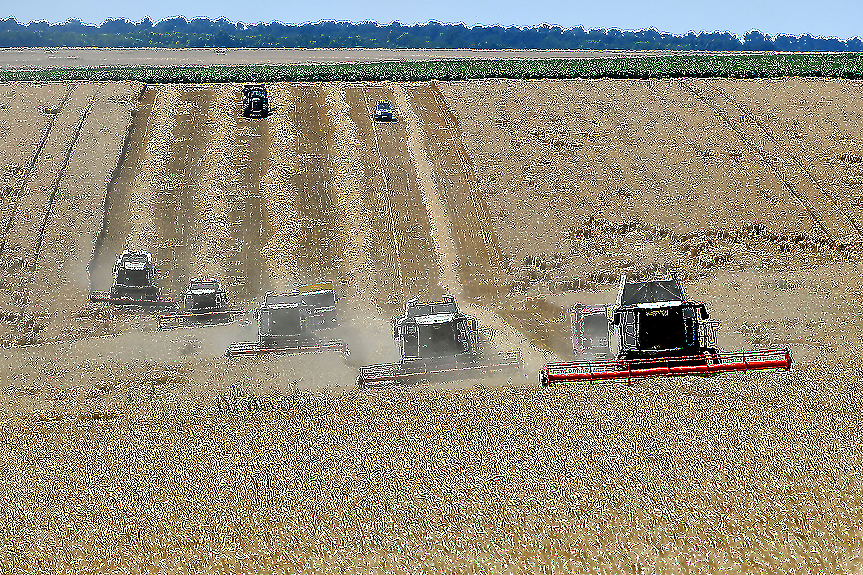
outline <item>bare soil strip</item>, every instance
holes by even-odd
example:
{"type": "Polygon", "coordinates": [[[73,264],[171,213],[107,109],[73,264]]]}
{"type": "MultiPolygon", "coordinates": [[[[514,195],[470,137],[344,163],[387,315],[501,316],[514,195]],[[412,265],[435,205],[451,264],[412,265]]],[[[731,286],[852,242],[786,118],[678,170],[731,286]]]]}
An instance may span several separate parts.
{"type": "Polygon", "coordinates": [[[457,122],[435,84],[412,84],[407,91],[411,103],[421,119],[427,147],[427,157],[435,159],[432,163],[437,191],[446,206],[453,236],[458,252],[460,280],[467,298],[476,299],[497,294],[502,259],[496,234],[492,229],[490,216],[484,199],[474,187],[476,178],[471,160],[461,140],[461,133],[457,122]]]}
{"type": "MultiPolygon", "coordinates": [[[[269,169],[270,157],[270,118],[256,119],[245,119],[241,113],[241,95],[238,89],[231,89],[235,99],[227,110],[220,110],[234,118],[233,145],[229,154],[233,168],[233,179],[238,179],[229,191],[229,209],[227,217],[238,253],[234,254],[228,268],[232,286],[238,299],[249,300],[256,298],[270,286],[269,271],[261,252],[271,236],[267,207],[262,195],[262,179],[269,169]]],[[[213,163],[224,159],[212,158],[213,163]]]]}
{"type": "Polygon", "coordinates": [[[349,106],[345,94],[345,83],[325,86],[328,118],[331,128],[330,150],[332,161],[332,189],[339,203],[339,209],[344,218],[341,236],[345,261],[340,288],[341,292],[356,296],[358,304],[373,308],[376,295],[373,286],[376,274],[369,256],[369,250],[376,231],[369,226],[373,216],[364,198],[364,188],[372,183],[367,181],[356,125],[351,119],[349,106]]]}
{"type": "Polygon", "coordinates": [[[362,228],[370,230],[364,245],[373,277],[371,282],[377,303],[388,311],[398,309],[400,300],[403,294],[401,264],[398,258],[398,240],[394,223],[389,217],[392,210],[390,205],[387,179],[383,170],[378,145],[377,135],[370,116],[363,87],[349,84],[345,88],[345,97],[351,122],[355,128],[355,136],[358,150],[367,150],[366,153],[359,152],[358,162],[361,173],[360,183],[362,200],[368,219],[362,228]]]}
{"type": "Polygon", "coordinates": [[[48,89],[38,90],[7,86],[3,105],[9,116],[9,120],[0,125],[0,132],[7,141],[7,145],[3,147],[3,192],[0,196],[0,229],[4,230],[0,242],[0,255],[4,251],[17,213],[20,200],[35,168],[53,127],[58,113],[66,104],[74,88],[74,84],[52,86],[48,89]],[[36,138],[41,132],[41,139],[36,138]]]}
{"type": "Polygon", "coordinates": [[[297,281],[303,283],[316,283],[322,281],[338,281],[343,258],[340,233],[338,227],[342,222],[332,188],[332,171],[329,142],[332,130],[328,116],[325,94],[321,85],[290,85],[292,111],[295,134],[293,154],[295,165],[291,180],[294,191],[293,210],[296,215],[297,233],[297,247],[294,252],[297,263],[297,281]]]}
{"type": "MultiPolygon", "coordinates": [[[[141,169],[153,132],[150,128],[150,124],[158,89],[153,87],[148,87],[143,92],[133,114],[130,131],[117,172],[109,184],[106,199],[103,229],[99,237],[90,270],[91,290],[108,290],[112,281],[112,270],[117,254],[122,252],[132,231],[132,191],[141,169]]],[[[141,206],[134,206],[135,211],[141,210],[141,206]]]]}
{"type": "Polygon", "coordinates": [[[748,110],[717,84],[708,80],[697,82],[683,80],[682,84],[719,115],[738,136],[760,156],[763,160],[777,175],[793,196],[803,204],[813,219],[821,225],[826,235],[839,246],[860,242],[863,238],[863,229],[851,216],[852,208],[845,198],[828,194],[806,166],[770,131],[748,110]]]}
{"type": "Polygon", "coordinates": [[[102,84],[82,125],[62,179],[57,182],[54,204],[45,228],[40,255],[37,261],[26,314],[35,320],[38,340],[75,338],[99,332],[100,314],[88,301],[90,286],[88,267],[93,260],[97,241],[104,229],[108,183],[114,174],[118,173],[124,147],[128,142],[132,117],[130,113],[142,94],[143,85],[135,83],[121,84],[102,84]]]}
{"type": "MultiPolygon", "coordinates": [[[[26,311],[22,315],[17,327],[17,342],[35,343],[35,334],[43,329],[43,325],[38,325],[33,313],[38,313],[44,317],[46,326],[50,316],[43,307],[43,301],[34,302],[31,289],[36,277],[42,255],[43,241],[50,222],[52,228],[49,233],[56,230],[56,221],[55,206],[62,181],[66,175],[74,151],[79,142],[84,125],[88,118],[92,109],[94,101],[99,92],[99,88],[90,95],[89,101],[72,135],[70,144],[63,158],[62,164],[52,185],[42,221],[35,238],[35,249],[29,274],[22,284],[23,307],[26,311]]],[[[49,291],[45,294],[45,287],[54,287],[59,281],[53,281],[54,286],[37,285],[37,299],[41,300],[43,295],[58,295],[49,291]]],[[[60,246],[55,244],[50,246],[48,251],[56,255],[55,249],[60,246]]],[[[55,273],[48,275],[52,279],[60,279],[61,275],[55,273]]],[[[72,246],[64,246],[64,253],[69,254],[68,248],[72,246]]],[[[60,260],[55,257],[54,264],[60,260]]]]}
{"type": "Polygon", "coordinates": [[[215,96],[212,87],[182,87],[179,99],[175,104],[175,123],[172,131],[165,179],[156,203],[155,219],[158,223],[160,240],[153,257],[167,269],[167,280],[162,292],[180,293],[198,272],[198,263],[195,259],[196,248],[200,235],[204,230],[199,229],[198,204],[196,198],[201,192],[201,179],[210,133],[208,121],[215,96]]]}
{"type": "Polygon", "coordinates": [[[390,311],[400,308],[404,300],[412,297],[429,298],[440,297],[444,291],[440,284],[439,264],[431,234],[429,218],[417,178],[416,168],[407,149],[407,125],[402,119],[389,123],[373,122],[372,115],[377,101],[395,101],[393,90],[387,86],[365,85],[346,87],[346,97],[351,108],[351,117],[358,128],[358,138],[367,151],[364,160],[367,184],[364,197],[374,217],[369,226],[375,231],[370,258],[378,260],[378,297],[380,305],[390,311]]]}
{"type": "MultiPolygon", "coordinates": [[[[71,152],[82,117],[85,115],[95,89],[94,85],[79,85],[74,88],[64,107],[58,111],[57,120],[49,132],[30,176],[25,183],[7,235],[7,241],[2,257],[6,275],[7,289],[0,291],[0,308],[19,311],[15,324],[21,320],[21,313],[26,303],[30,277],[36,263],[39,232],[45,223],[54,185],[59,182],[66,165],[66,159],[71,152]]],[[[8,341],[11,336],[11,326],[0,339],[8,341]]]]}

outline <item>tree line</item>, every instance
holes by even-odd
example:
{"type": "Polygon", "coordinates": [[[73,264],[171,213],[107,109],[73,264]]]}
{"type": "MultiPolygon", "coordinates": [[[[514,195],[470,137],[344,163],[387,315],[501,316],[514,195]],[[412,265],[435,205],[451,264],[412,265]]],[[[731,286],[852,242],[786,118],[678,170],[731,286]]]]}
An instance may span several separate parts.
{"type": "Polygon", "coordinates": [[[190,21],[182,17],[170,18],[154,23],[148,18],[136,23],[123,19],[108,19],[97,27],[75,19],[56,24],[40,21],[21,24],[11,17],[0,21],[0,47],[153,47],[176,48],[208,47],[213,48],[369,48],[570,49],[750,51],[828,51],[832,52],[863,51],[863,42],[857,37],[845,40],[817,37],[806,34],[798,36],[780,34],[772,37],[755,30],[746,33],[742,39],[728,32],[704,32],[679,35],[659,32],[655,29],[637,30],[566,28],[547,25],[525,27],[479,26],[467,27],[463,24],[445,24],[434,21],[408,26],[395,22],[383,25],[372,21],[359,23],[328,21],[296,25],[277,22],[250,24],[222,19],[195,18],[190,21]]]}

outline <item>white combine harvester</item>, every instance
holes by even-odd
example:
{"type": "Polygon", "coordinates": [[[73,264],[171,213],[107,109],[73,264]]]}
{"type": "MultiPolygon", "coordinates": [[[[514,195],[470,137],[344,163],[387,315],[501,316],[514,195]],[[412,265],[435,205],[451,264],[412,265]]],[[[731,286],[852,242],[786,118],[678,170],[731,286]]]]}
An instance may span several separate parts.
{"type": "Polygon", "coordinates": [[[155,283],[155,267],[151,253],[125,250],[118,258],[113,269],[113,283],[110,291],[95,291],[90,293],[90,302],[105,302],[122,306],[167,307],[176,306],[175,302],[161,299],[161,290],[155,283]]]}
{"type": "Polygon", "coordinates": [[[486,356],[483,352],[475,318],[463,314],[459,311],[454,298],[446,297],[439,301],[423,302],[414,299],[407,302],[404,316],[393,319],[393,333],[401,358],[401,362],[363,366],[357,381],[360,387],[379,386],[431,377],[456,377],[474,372],[487,372],[522,368],[522,356],[518,350],[486,356]]]}
{"type": "Polygon", "coordinates": [[[720,351],[717,345],[718,322],[709,319],[705,303],[687,301],[682,286],[676,277],[639,282],[632,282],[621,276],[617,305],[575,306],[571,314],[573,352],[580,361],[545,364],[539,375],[541,385],[550,385],[559,383],[633,379],[660,376],[701,375],[758,370],[790,370],[792,360],[788,348],[729,352],[720,351]],[[612,348],[612,330],[617,332],[617,354],[612,348]]]}
{"type": "Polygon", "coordinates": [[[226,352],[227,357],[243,355],[258,355],[276,353],[291,355],[295,354],[334,351],[347,355],[348,351],[346,343],[341,339],[323,340],[317,337],[317,331],[337,326],[336,313],[337,298],[332,282],[328,282],[301,287],[293,292],[277,294],[273,292],[267,293],[261,305],[255,312],[259,325],[257,342],[237,342],[230,344],[226,352]]]}

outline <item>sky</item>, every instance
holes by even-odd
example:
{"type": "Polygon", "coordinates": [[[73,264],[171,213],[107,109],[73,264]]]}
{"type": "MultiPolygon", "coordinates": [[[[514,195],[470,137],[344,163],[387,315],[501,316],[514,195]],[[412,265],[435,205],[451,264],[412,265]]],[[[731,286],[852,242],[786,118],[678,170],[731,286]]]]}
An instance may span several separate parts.
{"type": "Polygon", "coordinates": [[[857,36],[863,38],[863,2],[859,0],[826,0],[807,2],[768,0],[719,0],[705,2],[697,0],[655,0],[651,2],[628,0],[529,0],[518,2],[494,0],[439,0],[431,2],[380,0],[317,0],[313,2],[285,2],[237,0],[152,0],[128,4],[89,0],[68,1],[44,0],[38,2],[17,3],[0,10],[0,17],[13,16],[21,23],[37,20],[60,22],[76,17],[86,23],[101,24],[106,18],[126,18],[136,22],[148,16],[154,21],[173,16],[220,18],[249,23],[277,21],[296,24],[323,20],[374,21],[385,23],[396,21],[406,24],[423,23],[432,20],[448,23],[531,26],[546,23],[563,27],[608,28],[635,30],[653,27],[663,32],[682,34],[692,31],[729,31],[740,36],[753,28],[768,34],[804,34],[845,39],[857,36]]]}

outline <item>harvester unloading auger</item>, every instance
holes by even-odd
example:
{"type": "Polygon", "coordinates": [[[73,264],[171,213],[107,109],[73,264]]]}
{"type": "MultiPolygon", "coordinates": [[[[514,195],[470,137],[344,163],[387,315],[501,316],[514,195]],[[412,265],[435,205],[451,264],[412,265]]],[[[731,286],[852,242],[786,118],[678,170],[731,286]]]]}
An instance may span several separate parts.
{"type": "Polygon", "coordinates": [[[129,306],[160,307],[175,307],[175,302],[162,299],[160,289],[155,283],[155,267],[150,253],[125,250],[118,258],[113,269],[113,283],[110,291],[95,291],[90,293],[90,302],[106,302],[118,305],[129,306]]]}
{"type": "Polygon", "coordinates": [[[430,377],[456,376],[473,372],[487,372],[522,368],[521,351],[513,351],[486,356],[483,352],[475,318],[460,313],[453,297],[446,297],[439,301],[423,302],[413,299],[406,303],[404,316],[393,319],[393,332],[401,358],[401,362],[363,366],[357,381],[359,387],[379,386],[430,377]]]}
{"type": "Polygon", "coordinates": [[[546,364],[540,372],[540,383],[545,386],[559,383],[633,379],[658,376],[701,375],[759,370],[790,370],[792,359],[788,348],[727,352],[718,350],[716,341],[718,322],[709,319],[705,304],[687,301],[682,286],[676,277],[640,282],[630,282],[622,275],[619,288],[617,305],[574,306],[571,315],[573,350],[580,361],[546,364]],[[618,352],[615,356],[612,346],[612,330],[616,331],[618,352]]]}
{"type": "Polygon", "coordinates": [[[215,278],[208,279],[193,279],[182,297],[181,308],[175,313],[166,314],[159,317],[159,329],[166,329],[190,325],[212,325],[230,322],[236,317],[244,314],[245,310],[227,308],[227,292],[215,278]]]}
{"type": "Polygon", "coordinates": [[[226,352],[227,357],[242,355],[258,355],[271,353],[294,354],[334,351],[347,355],[348,351],[346,343],[340,339],[324,340],[317,337],[316,331],[336,326],[336,306],[337,300],[333,284],[328,282],[302,287],[293,292],[278,294],[273,292],[267,293],[261,305],[255,313],[259,323],[259,341],[231,343],[226,352]]]}

